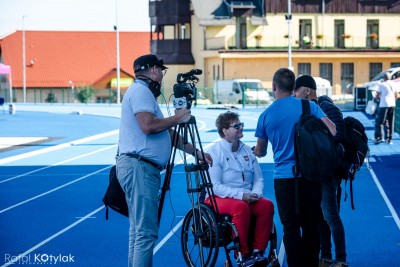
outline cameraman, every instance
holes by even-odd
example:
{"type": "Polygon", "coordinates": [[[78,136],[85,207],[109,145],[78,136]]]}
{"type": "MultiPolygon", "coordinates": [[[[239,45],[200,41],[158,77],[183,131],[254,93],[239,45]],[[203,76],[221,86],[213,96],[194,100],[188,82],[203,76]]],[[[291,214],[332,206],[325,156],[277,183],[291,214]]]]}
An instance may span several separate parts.
{"type": "MultiPolygon", "coordinates": [[[[175,115],[165,119],[156,100],[161,93],[161,83],[167,69],[162,59],[158,59],[154,54],[141,56],[134,61],[135,82],[131,85],[124,96],[122,103],[119,142],[119,155],[117,159],[117,177],[125,193],[128,206],[130,227],[129,232],[129,249],[128,262],[129,266],[152,267],[153,249],[158,237],[158,197],[161,180],[160,172],[168,161],[171,150],[171,141],[173,132],[170,128],[182,123],[188,122],[191,117],[190,110],[185,108],[175,110],[175,115]]],[[[182,138],[178,137],[181,150],[194,155],[195,151],[191,144],[182,145],[182,138]]],[[[205,154],[207,163],[213,163],[210,154],[205,154]]],[[[204,160],[201,153],[197,153],[200,160],[204,160]]]]}

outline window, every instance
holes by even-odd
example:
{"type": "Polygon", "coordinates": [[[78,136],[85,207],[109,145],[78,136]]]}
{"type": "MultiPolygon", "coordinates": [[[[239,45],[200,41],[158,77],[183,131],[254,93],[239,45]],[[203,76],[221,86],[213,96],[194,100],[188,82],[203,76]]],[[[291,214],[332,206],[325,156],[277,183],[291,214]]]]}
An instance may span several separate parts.
{"type": "Polygon", "coordinates": [[[367,40],[366,46],[370,48],[379,48],[379,21],[377,20],[367,20],[367,36],[366,40],[367,40]]]}
{"type": "Polygon", "coordinates": [[[341,63],[341,80],[342,94],[351,94],[353,93],[354,79],[354,64],[352,63],[341,63]]]}
{"type": "Polygon", "coordinates": [[[311,75],[311,63],[298,63],[298,76],[303,75],[311,75]]]}
{"type": "Polygon", "coordinates": [[[320,63],[319,68],[320,77],[328,80],[331,84],[332,86],[333,82],[333,75],[332,71],[333,67],[332,63],[320,63]]]}
{"type": "Polygon", "coordinates": [[[345,25],[344,20],[335,20],[334,23],[334,47],[337,48],[345,48],[345,42],[344,40],[350,35],[345,34],[344,29],[345,29],[345,25]]]}
{"type": "Polygon", "coordinates": [[[218,65],[213,65],[213,80],[217,80],[221,79],[220,74],[220,66],[218,65]]]}
{"type": "Polygon", "coordinates": [[[400,67],[400,62],[392,62],[391,64],[391,68],[398,67],[400,67]]]}
{"type": "Polygon", "coordinates": [[[299,22],[299,31],[300,37],[299,35],[300,44],[302,48],[311,48],[312,40],[312,21],[309,19],[301,19],[299,22]],[[310,40],[309,44],[306,44],[303,39],[306,35],[307,36],[311,39],[310,40]]]}
{"type": "Polygon", "coordinates": [[[382,72],[382,63],[370,63],[369,66],[369,81],[372,81],[375,76],[381,72],[382,72]]]}

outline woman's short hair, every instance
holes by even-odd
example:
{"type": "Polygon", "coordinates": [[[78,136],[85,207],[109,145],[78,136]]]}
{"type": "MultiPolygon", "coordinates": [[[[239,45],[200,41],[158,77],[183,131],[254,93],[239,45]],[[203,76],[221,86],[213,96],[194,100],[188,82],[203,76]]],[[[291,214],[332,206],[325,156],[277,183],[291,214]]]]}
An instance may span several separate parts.
{"type": "Polygon", "coordinates": [[[228,111],[224,113],[221,113],[217,118],[215,124],[217,128],[218,134],[219,132],[220,137],[224,137],[223,128],[228,129],[230,126],[232,122],[238,121],[239,117],[239,114],[234,112],[228,111]]]}

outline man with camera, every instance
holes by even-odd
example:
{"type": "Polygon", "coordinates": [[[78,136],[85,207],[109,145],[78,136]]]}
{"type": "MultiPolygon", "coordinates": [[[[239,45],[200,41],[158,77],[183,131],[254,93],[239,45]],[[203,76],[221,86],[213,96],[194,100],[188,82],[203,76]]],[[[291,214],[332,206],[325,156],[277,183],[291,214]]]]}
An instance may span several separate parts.
{"type": "MultiPolygon", "coordinates": [[[[135,82],[130,86],[123,98],[121,109],[121,116],[119,140],[119,155],[117,159],[117,177],[125,193],[128,206],[130,227],[129,232],[129,249],[128,262],[129,266],[151,267],[153,251],[158,235],[158,198],[161,180],[160,172],[168,161],[171,150],[171,141],[173,134],[172,127],[189,121],[191,117],[190,110],[186,108],[176,109],[174,115],[165,119],[157,102],[157,98],[161,93],[161,83],[167,69],[162,59],[157,58],[154,54],[141,56],[134,61],[135,82]]],[[[187,153],[196,154],[201,161],[203,154],[194,148],[192,144],[183,144],[183,138],[179,137],[178,144],[180,149],[187,153]]],[[[204,154],[208,163],[213,163],[210,154],[204,154]]]]}

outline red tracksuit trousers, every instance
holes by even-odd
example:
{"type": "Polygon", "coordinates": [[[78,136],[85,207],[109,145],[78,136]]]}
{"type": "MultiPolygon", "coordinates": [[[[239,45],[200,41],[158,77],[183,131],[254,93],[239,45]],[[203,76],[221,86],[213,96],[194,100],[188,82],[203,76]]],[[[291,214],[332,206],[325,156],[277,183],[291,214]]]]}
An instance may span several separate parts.
{"type": "MultiPolygon", "coordinates": [[[[273,203],[269,200],[265,198],[262,198],[256,202],[250,203],[241,200],[229,198],[221,198],[216,196],[215,198],[218,206],[218,210],[220,214],[230,214],[233,218],[232,220],[238,230],[241,253],[246,254],[250,252],[248,246],[249,232],[254,232],[254,236],[251,237],[252,241],[252,248],[264,251],[266,248],[268,243],[273,221],[274,209],[273,203]],[[254,225],[249,223],[252,216],[254,219],[254,225]],[[254,231],[250,231],[250,227],[255,227],[254,231]]],[[[209,198],[207,198],[204,203],[210,204],[209,198]]]]}

